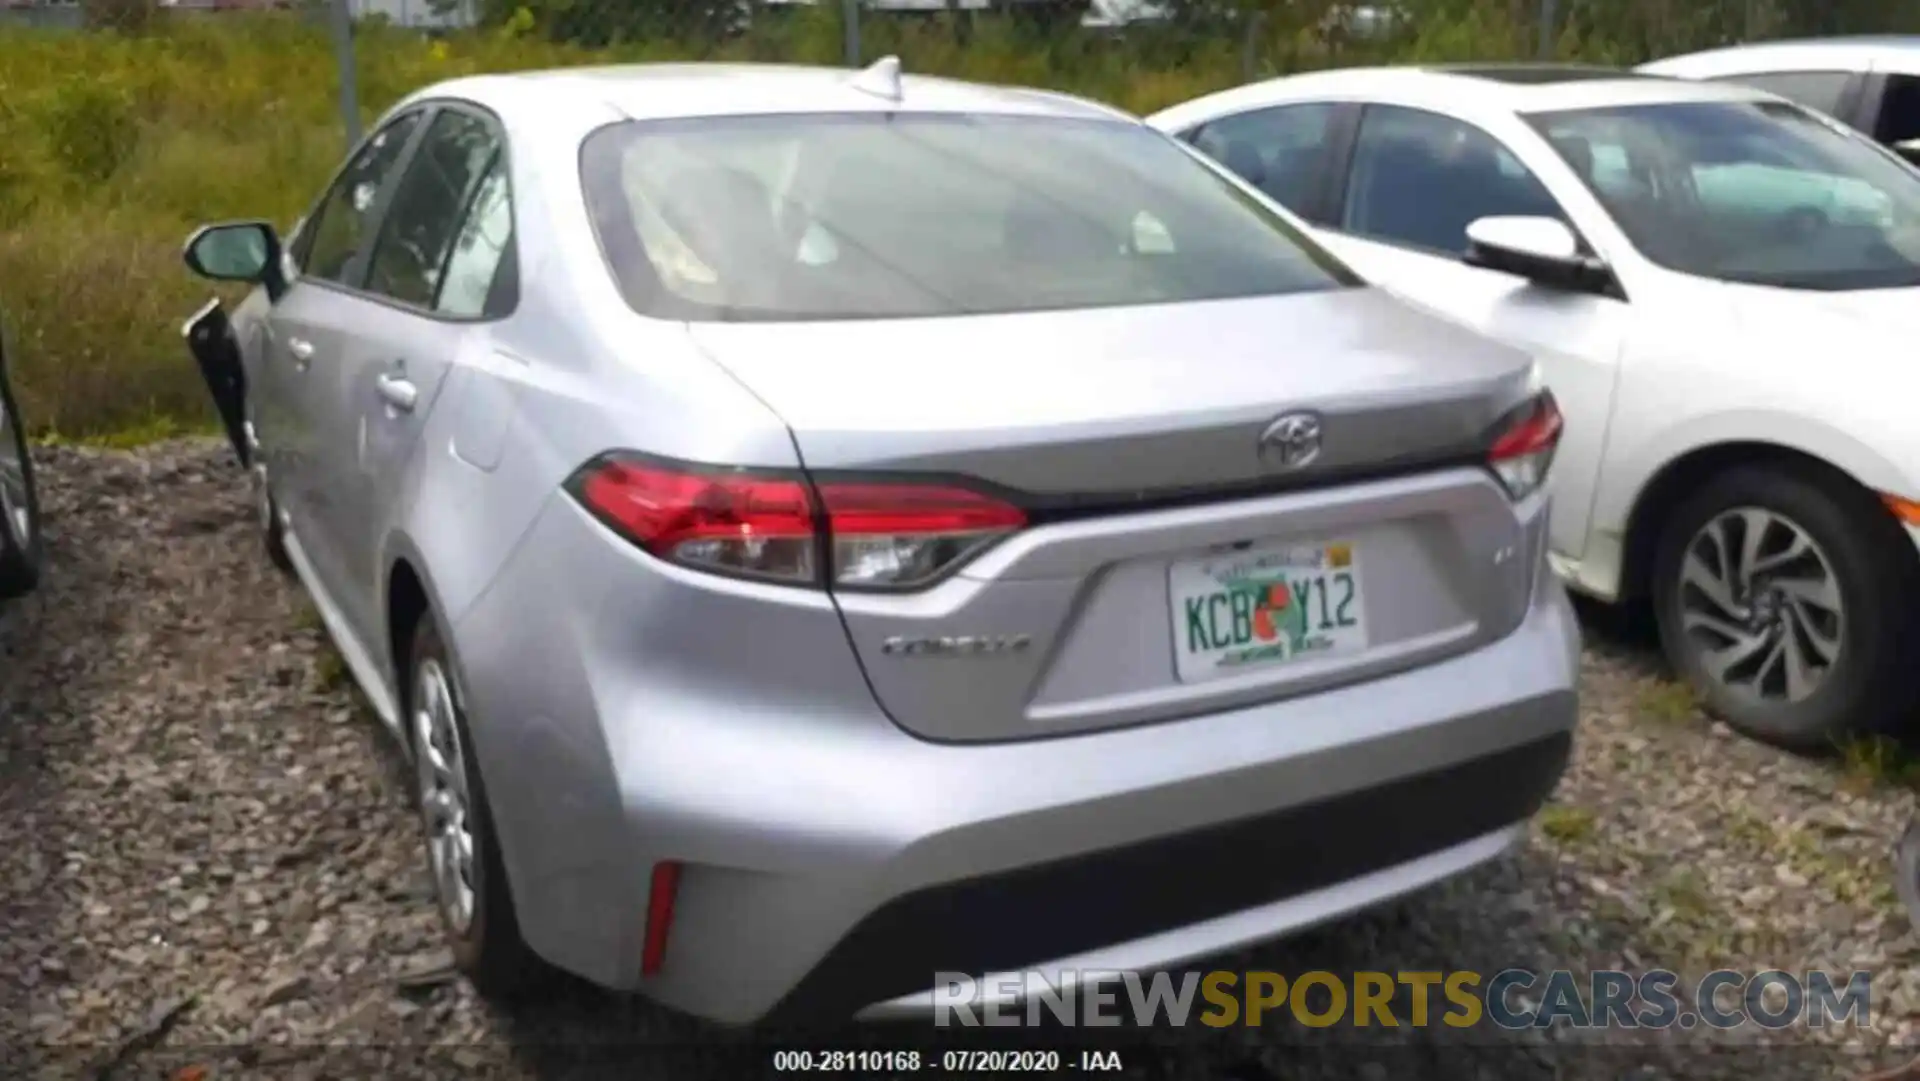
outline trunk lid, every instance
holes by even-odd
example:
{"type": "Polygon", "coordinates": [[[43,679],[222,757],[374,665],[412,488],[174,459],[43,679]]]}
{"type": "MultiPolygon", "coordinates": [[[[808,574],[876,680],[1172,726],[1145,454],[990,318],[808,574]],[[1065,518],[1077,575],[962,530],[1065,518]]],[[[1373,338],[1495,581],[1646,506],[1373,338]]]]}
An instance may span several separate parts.
{"type": "Polygon", "coordinates": [[[1527,609],[1537,544],[1498,484],[1471,463],[1496,423],[1534,390],[1531,358],[1365,288],[1282,297],[1002,316],[798,324],[690,324],[695,341],[788,422],[807,469],[974,477],[1028,507],[1034,523],[930,589],[906,595],[835,593],[849,633],[881,704],[900,726],[932,739],[974,741],[1054,735],[1231,708],[1401,670],[1508,633],[1527,609]],[[1320,454],[1303,467],[1282,471],[1260,453],[1261,438],[1278,415],[1303,409],[1321,416],[1320,454]]]}

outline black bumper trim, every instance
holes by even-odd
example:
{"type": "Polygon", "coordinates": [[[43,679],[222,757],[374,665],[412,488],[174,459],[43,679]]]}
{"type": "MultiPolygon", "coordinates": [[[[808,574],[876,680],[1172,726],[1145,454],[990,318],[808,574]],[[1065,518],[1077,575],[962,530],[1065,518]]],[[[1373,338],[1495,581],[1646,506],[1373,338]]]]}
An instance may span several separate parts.
{"type": "Polygon", "coordinates": [[[985,973],[1009,971],[1188,925],[1329,886],[1454,846],[1525,820],[1546,802],[1572,753],[1571,733],[1562,734],[1362,791],[1194,831],[933,887],[900,896],[863,918],[764,1020],[777,1025],[843,1022],[868,1005],[928,989],[937,972],[985,973]]]}

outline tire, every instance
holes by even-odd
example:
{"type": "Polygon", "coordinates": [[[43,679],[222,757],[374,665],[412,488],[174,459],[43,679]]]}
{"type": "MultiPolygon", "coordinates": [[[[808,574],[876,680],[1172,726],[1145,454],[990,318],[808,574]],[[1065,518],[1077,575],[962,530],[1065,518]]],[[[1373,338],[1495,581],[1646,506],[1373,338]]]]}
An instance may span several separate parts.
{"type": "Polygon", "coordinates": [[[0,475],[0,599],[12,599],[32,591],[39,583],[44,553],[40,511],[34,467],[23,424],[10,383],[4,371],[0,369],[0,437],[19,463],[18,475],[11,484],[0,475]]]}
{"type": "Polygon", "coordinates": [[[1712,476],[1667,518],[1656,551],[1651,594],[1664,652],[1675,671],[1693,688],[1710,711],[1747,736],[1793,751],[1829,750],[1853,737],[1893,730],[1908,720],[1917,701],[1910,681],[1903,677],[1904,652],[1911,649],[1920,566],[1911,543],[1878,500],[1850,480],[1818,466],[1790,464],[1740,466],[1712,476]],[[1722,610],[1697,583],[1722,576],[1738,581],[1738,554],[1750,526],[1763,522],[1759,588],[1749,590],[1744,605],[1722,610]],[[1730,627],[1743,632],[1745,647],[1766,642],[1718,677],[1708,654],[1737,640],[1720,632],[1730,627]],[[1808,676],[1797,695],[1786,681],[1788,662],[1798,655],[1808,676]],[[1700,613],[1745,612],[1750,622],[1741,625],[1729,617],[1712,626],[1700,619],[1700,613]],[[1716,576],[1714,532],[1733,555],[1716,576]],[[1768,565],[1766,555],[1798,550],[1802,556],[1768,565]],[[1833,589],[1820,591],[1822,602],[1809,600],[1823,575],[1833,589]],[[1769,588],[1772,582],[1787,582],[1790,593],[1769,588]],[[1769,674],[1756,682],[1744,677],[1763,670],[1769,674]],[[1838,611],[1822,606],[1837,595],[1838,611]],[[1832,648],[1822,666],[1822,641],[1832,648]]]}
{"type": "Polygon", "coordinates": [[[295,569],[286,547],[284,528],[279,519],[279,511],[270,494],[263,490],[261,498],[265,501],[262,511],[262,546],[271,564],[280,572],[289,576],[294,575],[295,569]]]}
{"type": "Polygon", "coordinates": [[[256,436],[252,418],[252,408],[248,405],[243,428],[248,445],[250,462],[249,470],[264,551],[272,565],[282,573],[291,576],[296,572],[287,549],[284,530],[277,504],[273,499],[267,468],[261,456],[261,448],[256,436]]]}
{"type": "Polygon", "coordinates": [[[497,1000],[515,999],[539,986],[542,968],[521,937],[512,900],[454,670],[431,613],[422,615],[412,637],[403,692],[405,731],[414,755],[415,801],[424,825],[427,861],[450,950],[458,968],[483,996],[497,1000]],[[435,851],[436,826],[444,817],[444,803],[436,803],[434,791],[447,791],[454,771],[463,779],[466,793],[464,819],[470,856],[463,877],[469,906],[462,912],[441,875],[435,851]],[[437,679],[444,694],[442,722],[458,741],[450,745],[433,727],[436,708],[430,681],[437,679]]]}

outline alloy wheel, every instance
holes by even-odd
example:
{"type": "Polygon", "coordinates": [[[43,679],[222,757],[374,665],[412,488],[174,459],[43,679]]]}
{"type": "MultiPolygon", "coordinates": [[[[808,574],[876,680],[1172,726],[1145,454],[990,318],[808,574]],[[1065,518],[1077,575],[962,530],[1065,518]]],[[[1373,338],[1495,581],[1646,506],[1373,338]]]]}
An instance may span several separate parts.
{"type": "Polygon", "coordinates": [[[20,434],[15,429],[15,421],[10,410],[0,407],[0,514],[16,549],[23,552],[31,546],[35,527],[20,434]]]}
{"type": "Polygon", "coordinates": [[[440,661],[430,657],[420,664],[415,682],[411,723],[419,803],[426,828],[430,864],[439,903],[453,935],[464,937],[472,925],[475,909],[475,845],[464,751],[450,682],[440,661]]]}
{"type": "Polygon", "coordinates": [[[1679,615],[1688,644],[1705,676],[1731,691],[1769,703],[1799,703],[1815,693],[1838,662],[1843,648],[1844,610],[1838,580],[1828,555],[1802,527],[1780,513],[1747,505],[1730,509],[1707,522],[1688,542],[1679,569],[1679,615]]]}
{"type": "Polygon", "coordinates": [[[274,526],[274,511],[268,480],[267,468],[262,458],[262,452],[254,424],[250,417],[243,422],[243,433],[251,465],[248,471],[260,526],[265,531],[270,532],[274,526]]]}

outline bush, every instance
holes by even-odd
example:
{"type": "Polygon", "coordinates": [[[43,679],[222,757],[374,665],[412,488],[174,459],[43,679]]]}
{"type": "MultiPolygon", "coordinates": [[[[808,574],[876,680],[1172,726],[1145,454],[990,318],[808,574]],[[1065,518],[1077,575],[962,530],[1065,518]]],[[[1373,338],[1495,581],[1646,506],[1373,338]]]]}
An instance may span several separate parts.
{"type": "MultiPolygon", "coordinates": [[[[28,424],[38,432],[88,436],[210,422],[210,409],[179,337],[179,323],[210,291],[180,265],[179,244],[199,222],[235,217],[298,218],[345,150],[334,58],[324,25],[309,11],[152,19],[146,0],[97,0],[96,10],[122,20],[119,30],[69,33],[0,28],[0,253],[0,295],[18,348],[14,376],[28,424]]],[[[1163,33],[1108,38],[993,18],[869,19],[861,26],[866,56],[900,53],[908,70],[1066,90],[1143,113],[1240,81],[1249,67],[1261,74],[1339,63],[1512,57],[1531,51],[1535,0],[1416,0],[1421,10],[1400,39],[1340,44],[1316,32],[1332,0],[1211,0],[1230,9],[1225,25],[1183,22],[1163,33]]],[[[401,94],[442,79],[473,73],[604,62],[702,58],[839,64],[843,41],[836,2],[758,19],[747,34],[718,34],[706,19],[677,41],[633,25],[596,36],[611,43],[594,49],[569,40],[568,26],[541,15],[572,6],[550,0],[528,6],[461,0],[495,19],[487,28],[431,37],[389,25],[363,24],[356,38],[360,92],[369,122],[401,94]]],[[[1682,21],[1670,0],[1560,0],[1567,19],[1561,51],[1612,60],[1706,43],[1719,26],[1694,10],[1682,21]]],[[[1764,0],[1716,0],[1730,11],[1776,10],[1764,0]]],[[[1844,0],[1906,11],[1890,0],[1844,0]]],[[[581,5],[617,5],[621,0],[577,0],[581,5]]]]}
{"type": "Polygon", "coordinates": [[[49,93],[40,112],[41,132],[52,158],[70,180],[86,190],[108,183],[133,153],[140,132],[130,95],[112,83],[81,77],[59,84],[49,93]]]}

